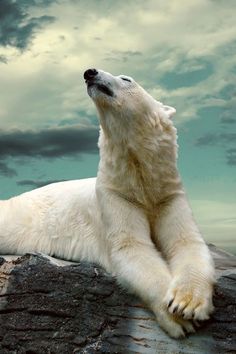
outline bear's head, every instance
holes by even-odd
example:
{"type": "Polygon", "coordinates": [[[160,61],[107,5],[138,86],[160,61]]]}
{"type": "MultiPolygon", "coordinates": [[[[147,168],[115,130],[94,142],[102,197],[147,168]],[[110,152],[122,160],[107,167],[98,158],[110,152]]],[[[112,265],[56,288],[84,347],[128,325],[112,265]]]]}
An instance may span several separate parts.
{"type": "Polygon", "coordinates": [[[156,100],[149,94],[138,84],[130,77],[124,75],[114,76],[110,73],[94,69],[88,69],[84,74],[84,78],[87,85],[87,90],[89,95],[93,100],[99,113],[101,123],[103,130],[112,133],[112,132],[124,134],[134,130],[135,128],[144,129],[149,127],[149,128],[162,131],[164,126],[172,126],[171,118],[176,111],[173,107],[167,106],[156,100]]]}

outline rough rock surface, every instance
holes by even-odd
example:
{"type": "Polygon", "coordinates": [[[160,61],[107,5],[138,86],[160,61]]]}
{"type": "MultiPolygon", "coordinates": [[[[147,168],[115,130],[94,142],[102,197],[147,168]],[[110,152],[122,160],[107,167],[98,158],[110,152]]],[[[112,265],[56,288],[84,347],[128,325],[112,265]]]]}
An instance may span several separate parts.
{"type": "Polygon", "coordinates": [[[210,245],[216,264],[218,279],[215,291],[214,302],[216,310],[211,320],[198,330],[197,333],[182,340],[174,340],[169,338],[158,326],[152,313],[135,297],[119,287],[113,278],[96,265],[84,263],[72,264],[68,262],[58,261],[42,255],[30,254],[12,260],[0,259],[0,354],[28,354],[119,353],[132,353],[149,354],[160,353],[176,354],[184,353],[189,354],[236,353],[236,258],[210,245]]]}

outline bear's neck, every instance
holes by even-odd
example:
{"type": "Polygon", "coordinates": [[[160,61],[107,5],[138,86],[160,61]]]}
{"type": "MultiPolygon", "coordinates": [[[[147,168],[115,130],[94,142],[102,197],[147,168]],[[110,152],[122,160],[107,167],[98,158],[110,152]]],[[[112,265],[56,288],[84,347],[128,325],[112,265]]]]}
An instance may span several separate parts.
{"type": "Polygon", "coordinates": [[[127,139],[127,135],[118,141],[107,136],[101,127],[99,140],[100,156],[100,160],[98,174],[98,182],[101,182],[109,188],[123,196],[126,199],[150,209],[172,195],[178,193],[183,193],[181,181],[178,173],[176,164],[177,159],[176,129],[171,125],[165,132],[159,133],[154,129],[144,132],[140,135],[135,132],[130,133],[129,139],[127,139]]]}

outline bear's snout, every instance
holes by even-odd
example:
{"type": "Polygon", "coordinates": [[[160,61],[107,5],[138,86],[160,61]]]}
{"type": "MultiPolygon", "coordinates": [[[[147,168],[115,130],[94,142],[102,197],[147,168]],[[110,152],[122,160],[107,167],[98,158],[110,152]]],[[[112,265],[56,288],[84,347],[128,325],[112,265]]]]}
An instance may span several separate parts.
{"type": "Polygon", "coordinates": [[[84,79],[86,80],[90,80],[94,78],[98,73],[98,72],[97,70],[93,68],[94,69],[89,69],[84,72],[84,79]]]}

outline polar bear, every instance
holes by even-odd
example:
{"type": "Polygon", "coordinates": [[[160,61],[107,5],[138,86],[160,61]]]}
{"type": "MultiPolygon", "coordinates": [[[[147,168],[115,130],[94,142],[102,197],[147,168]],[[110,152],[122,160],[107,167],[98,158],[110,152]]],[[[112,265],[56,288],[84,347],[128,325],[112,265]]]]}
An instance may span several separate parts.
{"type": "Polygon", "coordinates": [[[176,165],[177,155],[176,131],[171,119],[176,109],[159,103],[130,77],[122,75],[115,76],[101,70],[89,69],[84,73],[88,93],[96,105],[100,121],[100,135],[99,140],[100,160],[97,178],[93,178],[55,183],[23,194],[0,203],[0,245],[1,253],[10,253],[21,254],[32,251],[42,252],[53,256],[76,261],[85,260],[100,263],[107,271],[116,275],[118,280],[134,291],[148,304],[155,314],[159,325],[173,338],[183,337],[186,332],[194,332],[194,320],[207,320],[213,309],[212,298],[214,279],[214,267],[210,253],[196,225],[189,207],[176,165]]]}

